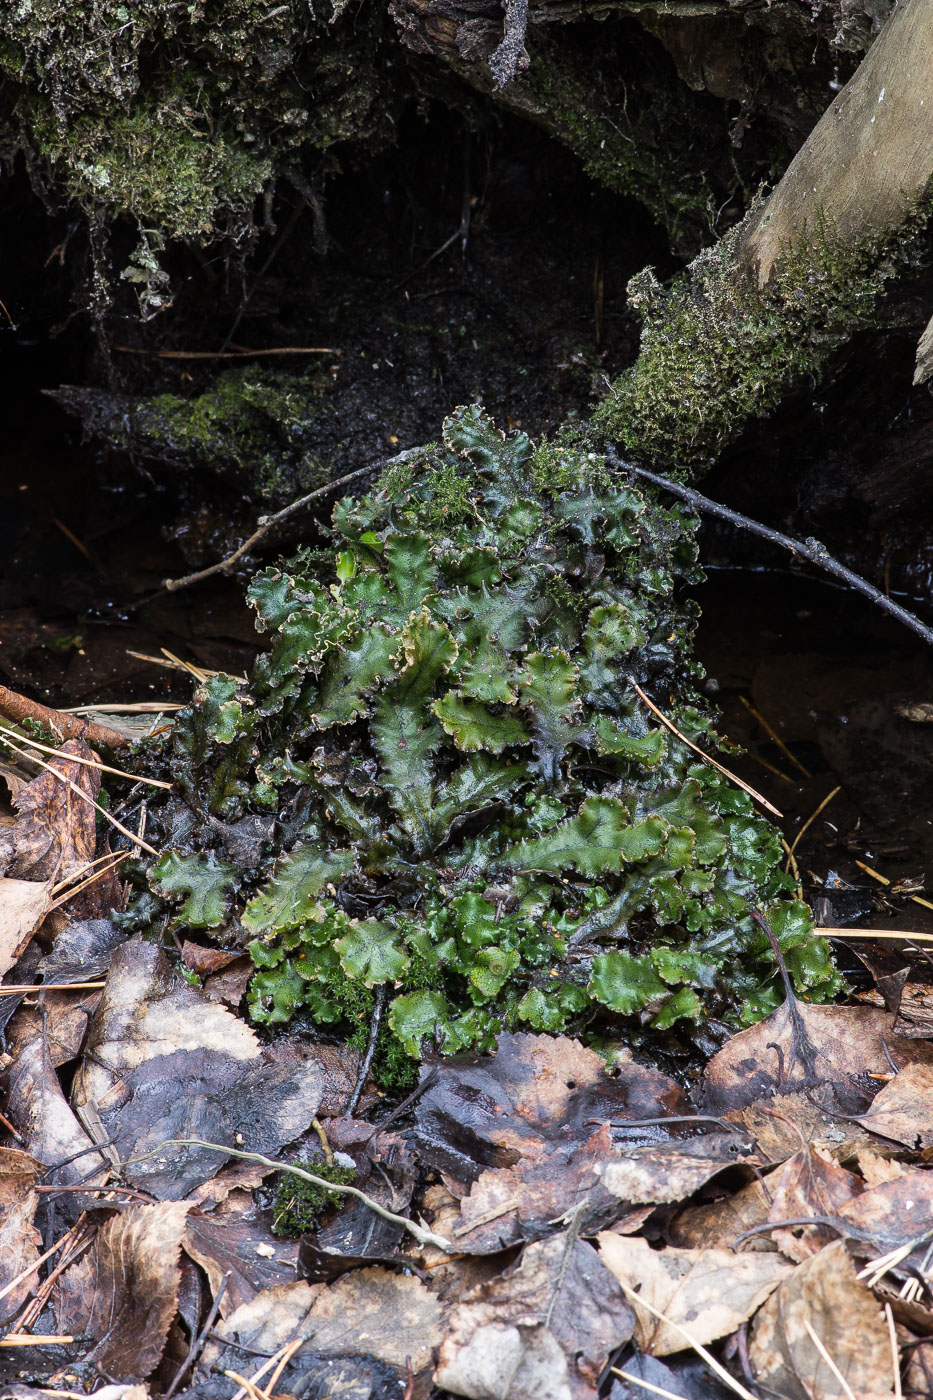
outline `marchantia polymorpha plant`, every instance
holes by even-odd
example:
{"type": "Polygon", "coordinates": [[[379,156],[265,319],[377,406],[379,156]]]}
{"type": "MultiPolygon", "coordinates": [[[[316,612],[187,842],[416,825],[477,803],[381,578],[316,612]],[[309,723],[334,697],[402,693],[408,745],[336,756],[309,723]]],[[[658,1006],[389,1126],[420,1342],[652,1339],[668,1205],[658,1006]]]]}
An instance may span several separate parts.
{"type": "Polygon", "coordinates": [[[840,985],[827,948],[780,867],[780,835],[754,811],[750,798],[658,724],[629,684],[637,681],[688,738],[716,747],[690,650],[696,610],[682,586],[699,580],[694,518],[609,473],[602,458],[570,429],[535,447],[523,433],[505,438],[476,406],[459,410],[445,423],[442,441],[396,462],[369,496],[340,501],[333,514],[335,552],[330,575],[303,556],[258,574],[247,595],[270,642],[245,689],[225,677],[211,679],[176,720],[170,762],[180,791],[156,814],[167,851],[148,871],[149,889],[137,900],[137,923],[173,900],[175,924],[248,944],[255,965],[248,1005],[256,1022],[301,1021],[348,1032],[368,1025],[377,989],[386,1000],[382,1063],[419,1056],[427,1043],[443,1052],[489,1049],[502,1028],[559,1032],[626,1016],[660,1028],[711,1014],[747,1024],[782,998],[773,955],[750,909],[766,914],[800,993],[826,1000],[840,985]]]}

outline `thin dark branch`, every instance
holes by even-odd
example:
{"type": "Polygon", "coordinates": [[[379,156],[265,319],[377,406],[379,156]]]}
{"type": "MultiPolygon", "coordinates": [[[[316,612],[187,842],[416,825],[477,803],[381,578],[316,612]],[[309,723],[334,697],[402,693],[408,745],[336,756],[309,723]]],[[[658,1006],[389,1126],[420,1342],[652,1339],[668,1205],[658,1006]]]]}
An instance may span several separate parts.
{"type": "Polygon", "coordinates": [[[218,573],[225,572],[266,537],[277,525],[312,502],[372,472],[372,467],[367,466],[325,484],[293,502],[271,516],[261,518],[256,530],[232,553],[211,566],[178,579],[166,579],[163,583],[164,591],[173,592],[188,587],[218,573]]]}
{"type": "Polygon", "coordinates": [[[377,987],[368,1042],[353,1091],[349,1097],[344,1113],[347,1118],[352,1117],[359,1104],[365,1084],[370,1072],[376,1049],[382,1016],[386,998],[386,986],[383,984],[377,987]]]}
{"type": "Polygon", "coordinates": [[[164,1395],[163,1400],[171,1400],[183,1378],[196,1363],[220,1312],[221,1303],[232,1273],[228,1270],[221,1278],[215,1298],[202,1328],[192,1340],[187,1354],[164,1395]]]}
{"type": "Polygon", "coordinates": [[[833,575],[850,587],[860,592],[923,639],[928,645],[933,645],[933,631],[914,614],[889,598],[879,589],[835,559],[820,541],[811,537],[801,541],[774,530],[704,496],[694,489],[622,460],[610,449],[606,455],[612,464],[630,474],[650,482],[683,500],[698,511],[716,516],[784,548],[833,575]]]}

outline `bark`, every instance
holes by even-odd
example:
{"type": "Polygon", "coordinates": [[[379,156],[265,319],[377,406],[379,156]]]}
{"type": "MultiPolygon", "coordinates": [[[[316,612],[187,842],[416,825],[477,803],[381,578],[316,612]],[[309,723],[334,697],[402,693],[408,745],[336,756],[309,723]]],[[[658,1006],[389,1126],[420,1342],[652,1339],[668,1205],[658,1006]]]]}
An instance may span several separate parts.
{"type": "Polygon", "coordinates": [[[665,463],[688,473],[710,465],[752,417],[771,413],[791,387],[806,377],[819,378],[838,349],[872,318],[891,278],[920,258],[933,178],[933,12],[927,0],[901,0],[866,58],[816,126],[768,200],[717,245],[699,256],[680,285],[665,292],[647,271],[630,284],[630,297],[645,317],[640,354],[633,368],[616,382],[595,413],[596,425],[638,459],[665,463]]]}

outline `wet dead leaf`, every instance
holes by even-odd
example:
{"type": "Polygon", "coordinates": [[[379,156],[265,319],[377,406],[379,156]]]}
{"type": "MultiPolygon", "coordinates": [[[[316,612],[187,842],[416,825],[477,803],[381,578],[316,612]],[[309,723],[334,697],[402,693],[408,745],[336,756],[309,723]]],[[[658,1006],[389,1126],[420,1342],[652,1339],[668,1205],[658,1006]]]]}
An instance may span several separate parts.
{"type": "Polygon", "coordinates": [[[817,1090],[822,1085],[830,1086],[835,1100],[828,1106],[846,1113],[861,1113],[880,1086],[871,1075],[890,1075],[892,1058],[898,1066],[918,1061],[933,1063],[933,1047],[904,1039],[893,1033],[893,1017],[884,1011],[863,1007],[829,1006],[787,1001],[771,1016],[733,1037],[708,1063],[703,1080],[703,1101],[707,1112],[719,1114],[744,1107],[776,1095],[817,1090]]]}
{"type": "Polygon", "coordinates": [[[85,1056],[75,1078],[71,1098],[77,1110],[97,1112],[102,1130],[123,1160],[156,1153],[130,1169],[130,1179],[162,1199],[179,1199],[212,1177],[223,1164],[223,1154],[204,1148],[158,1148],[168,1140],[194,1138],[270,1155],[308,1129],[322,1101],[322,1077],[312,1053],[283,1041],[261,1050],[253,1031],[224,1008],[207,1000],[170,967],[161,949],[136,937],[115,952],[98,1011],[92,1019],[85,1056]]]}
{"type": "Polygon", "coordinates": [[[2,877],[0,881],[0,978],[11,969],[17,962],[29,940],[51,908],[51,881],[17,879],[2,877]]]}
{"type": "Polygon", "coordinates": [[[89,1252],[66,1270],[57,1283],[54,1297],[57,1325],[61,1333],[90,1338],[95,1344],[84,1360],[111,1377],[122,1380],[147,1377],[158,1365],[178,1302],[180,1252],[189,1205],[181,1202],[159,1202],[151,1205],[131,1205],[102,1225],[89,1252]]]}
{"type": "MultiPolygon", "coordinates": [[[[604,1263],[621,1282],[636,1292],[671,1321],[687,1329],[694,1340],[704,1345],[731,1333],[750,1318],[779,1283],[790,1273],[792,1267],[772,1253],[735,1253],[726,1249],[688,1250],[674,1249],[652,1250],[645,1240],[625,1237],[606,1231],[597,1236],[604,1263]]],[[[679,1351],[689,1345],[682,1332],[655,1317],[630,1296],[636,1315],[635,1341],[640,1350],[659,1357],[679,1351]]]]}
{"type": "MultiPolygon", "coordinates": [[[[34,1265],[40,1254],[41,1237],[33,1224],[38,1197],[34,1187],[42,1167],[30,1154],[17,1149],[0,1147],[0,1290],[5,1289],[12,1280],[34,1265]]],[[[37,1286],[39,1276],[32,1272],[0,1300],[0,1325],[12,1318],[37,1286]]]]}
{"type": "MultiPolygon", "coordinates": [[[[791,1158],[767,1178],[767,1186],[773,1197],[767,1219],[772,1222],[805,1219],[816,1216],[833,1219],[846,1204],[863,1193],[865,1187],[859,1177],[836,1164],[827,1153],[808,1147],[791,1158]]],[[[798,1262],[815,1254],[838,1237],[838,1231],[823,1225],[774,1230],[773,1238],[779,1249],[788,1257],[798,1262]]]]}
{"type": "Polygon", "coordinates": [[[645,1146],[598,1165],[598,1173],[603,1183],[612,1194],[631,1203],[670,1203],[684,1200],[725,1169],[733,1167],[742,1160],[750,1145],[738,1134],[722,1133],[711,1136],[658,1146],[645,1146]]]}
{"type": "Polygon", "coordinates": [[[300,1380],[313,1354],[356,1353],[380,1359],[405,1374],[408,1357],[416,1374],[431,1364],[432,1351],[441,1341],[441,1307],[419,1279],[369,1267],[344,1276],[330,1284],[295,1283],[267,1289],[248,1304],[240,1307],[215,1329],[215,1339],[205,1351],[202,1365],[213,1368],[238,1367],[244,1353],[233,1342],[268,1355],[299,1337],[304,1343],[283,1375],[278,1390],[286,1395],[299,1393],[300,1380]]]}
{"type": "Polygon", "coordinates": [[[17,793],[13,803],[19,815],[14,831],[16,856],[9,872],[16,878],[36,880],[61,880],[84,868],[94,858],[96,847],[96,811],[88,799],[96,800],[100,789],[100,771],[88,763],[96,761],[96,754],[81,740],[68,740],[48,762],[48,767],[17,793]],[[68,760],[73,756],[89,761],[81,763],[68,760]],[[86,796],[79,796],[75,788],[86,796]]]}
{"type": "Polygon", "coordinates": [[[561,1217],[587,1199],[586,1229],[607,1225],[622,1212],[619,1203],[597,1178],[596,1166],[614,1156],[609,1119],[639,1120],[692,1111],[682,1091],[666,1076],[635,1063],[622,1064],[614,1078],[596,1053],[567,1038],[523,1034],[500,1036],[497,1056],[437,1065],[416,1110],[415,1140],[422,1162],[442,1170],[455,1195],[461,1195],[461,1224],[452,1231],[459,1250],[482,1254],[551,1233],[561,1217]]]}
{"type": "Polygon", "coordinates": [[[38,1035],[25,1044],[8,1071],[8,1115],[25,1140],[26,1147],[31,1155],[51,1168],[44,1179],[50,1184],[71,1184],[79,1181],[96,1182],[104,1180],[109,1169],[102,1155],[89,1151],[94,1144],[65,1100],[54,1066],[42,1037],[38,1035]],[[64,1164],[57,1170],[53,1170],[59,1162],[64,1164]]]}
{"type": "Polygon", "coordinates": [[[869,1109],[860,1119],[863,1126],[878,1135],[901,1143],[915,1150],[923,1150],[933,1145],[933,1065],[926,1063],[916,1063],[907,1065],[882,1088],[869,1109]]]}
{"type": "Polygon", "coordinates": [[[56,936],[51,952],[40,960],[36,970],[46,982],[61,983],[98,980],[104,977],[109,968],[114,952],[126,939],[126,934],[109,919],[86,919],[70,922],[56,936]]]}
{"type": "Polygon", "coordinates": [[[298,1243],[274,1238],[265,1223],[256,1218],[256,1209],[249,1197],[238,1191],[234,1199],[228,1198],[224,1208],[209,1216],[193,1209],[187,1218],[183,1243],[185,1251],[204,1269],[215,1297],[225,1275],[227,1280],[221,1303],[220,1315],[225,1317],[266,1289],[294,1281],[298,1250],[298,1243]]]}
{"type": "Polygon", "coordinates": [[[542,1324],[523,1326],[494,1322],[475,1330],[449,1363],[439,1370],[437,1380],[453,1393],[466,1396],[473,1400],[525,1400],[533,1395],[536,1400],[573,1400],[566,1357],[553,1334],[542,1324]]]}
{"type": "Polygon", "coordinates": [[[772,1294],[753,1323],[749,1353],[754,1375],[761,1385],[791,1400],[852,1400],[870,1400],[890,1396],[892,1388],[891,1352],[883,1311],[866,1286],[859,1282],[843,1241],[838,1241],[797,1267],[772,1294]],[[808,1330],[807,1323],[842,1376],[841,1382],[808,1330]]]}
{"type": "MultiPolygon", "coordinates": [[[[770,1194],[761,1180],[755,1179],[734,1193],[726,1195],[716,1201],[688,1206],[675,1216],[668,1229],[669,1239],[674,1245],[685,1248],[705,1248],[715,1245],[731,1247],[740,1235],[767,1221],[771,1202],[770,1194]]],[[[743,1243],[743,1252],[773,1252],[776,1247],[768,1235],[760,1234],[743,1243]]]]}
{"type": "MultiPolygon", "coordinates": [[[[534,1335],[533,1354],[539,1359],[553,1354],[544,1334],[556,1341],[565,1361],[553,1367],[551,1381],[577,1400],[594,1398],[608,1355],[631,1338],[636,1319],[618,1284],[591,1245],[563,1234],[526,1247],[517,1263],[496,1278],[471,1290],[450,1317],[434,1383],[456,1394],[498,1400],[502,1396],[524,1396],[538,1392],[525,1390],[527,1364],[525,1339],[534,1335]],[[503,1324],[522,1341],[518,1370],[506,1390],[489,1388],[489,1380],[502,1374],[500,1365],[489,1375],[488,1359],[502,1343],[503,1324]]],[[[507,1342],[510,1351],[515,1349],[514,1337],[507,1342]]]]}

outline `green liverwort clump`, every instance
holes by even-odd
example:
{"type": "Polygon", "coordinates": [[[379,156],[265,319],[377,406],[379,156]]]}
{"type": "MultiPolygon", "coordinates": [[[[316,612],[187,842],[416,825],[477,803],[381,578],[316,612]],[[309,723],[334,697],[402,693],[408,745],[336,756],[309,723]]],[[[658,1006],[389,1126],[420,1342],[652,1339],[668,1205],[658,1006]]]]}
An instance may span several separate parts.
{"type": "Polygon", "coordinates": [[[185,800],[163,810],[163,832],[174,847],[149,872],[152,894],[183,896],[178,923],[246,938],[256,967],[248,1003],[257,1022],[284,1022],[295,1016],[344,1031],[368,1025],[376,996],[385,1001],[384,1036],[416,1058],[426,1043],[443,1050],[488,1049],[503,1027],[559,1032],[616,1013],[662,1028],[710,1013],[747,1021],[766,1013],[782,996],[770,948],[750,909],[766,912],[799,990],[821,999],[838,987],[825,942],[815,937],[806,907],[788,898],[778,833],[754,813],[750,798],[659,725],[629,682],[642,686],[689,738],[715,744],[692,683],[700,673],[689,657],[695,606],[678,598],[678,584],[697,580],[694,519],[609,474],[602,459],[566,434],[535,449],[523,433],[506,440],[476,406],[447,420],[442,443],[400,459],[370,496],[336,506],[334,575],[315,577],[301,558],[257,575],[248,596],[272,642],[243,694],[232,679],[213,679],[176,723],[174,769],[185,800]],[[271,838],[244,870],[243,835],[259,828],[271,838]]]}

